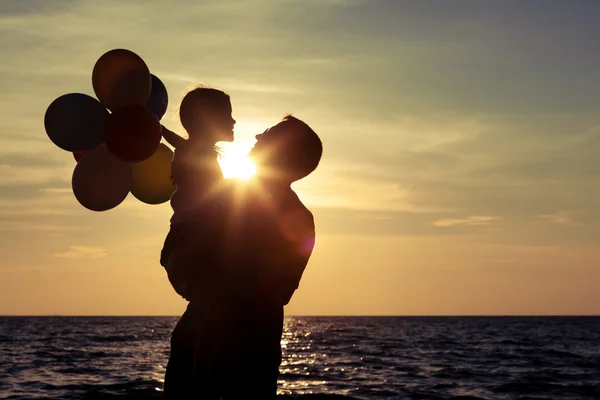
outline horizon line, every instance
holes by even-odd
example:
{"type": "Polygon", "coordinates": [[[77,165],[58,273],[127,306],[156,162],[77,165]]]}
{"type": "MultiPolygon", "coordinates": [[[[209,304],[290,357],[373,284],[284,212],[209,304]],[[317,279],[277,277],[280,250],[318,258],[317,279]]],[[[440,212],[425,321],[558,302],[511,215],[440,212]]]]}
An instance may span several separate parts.
{"type": "MultiPolygon", "coordinates": [[[[594,317],[600,317],[600,314],[409,314],[350,314],[346,315],[336,314],[291,314],[284,317],[319,317],[342,318],[358,318],[379,317],[384,318],[388,317],[403,318],[443,317],[454,318],[485,317],[491,318],[495,317],[499,318],[506,317],[594,317]]],[[[7,317],[137,317],[141,318],[146,317],[181,317],[181,315],[168,315],[132,314],[41,314],[0,314],[0,318],[7,317]]]]}

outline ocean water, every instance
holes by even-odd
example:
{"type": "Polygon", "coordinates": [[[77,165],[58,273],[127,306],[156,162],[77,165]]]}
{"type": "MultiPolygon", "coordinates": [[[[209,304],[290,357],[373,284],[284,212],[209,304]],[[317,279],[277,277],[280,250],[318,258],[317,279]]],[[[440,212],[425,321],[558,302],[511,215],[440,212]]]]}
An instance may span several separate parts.
{"type": "MultiPolygon", "coordinates": [[[[286,322],[282,343],[284,354],[279,386],[282,399],[575,399],[600,399],[600,318],[594,317],[289,317],[286,322]]],[[[0,317],[0,399],[157,399],[162,397],[162,383],[169,351],[170,332],[177,321],[177,317],[0,317]]]]}

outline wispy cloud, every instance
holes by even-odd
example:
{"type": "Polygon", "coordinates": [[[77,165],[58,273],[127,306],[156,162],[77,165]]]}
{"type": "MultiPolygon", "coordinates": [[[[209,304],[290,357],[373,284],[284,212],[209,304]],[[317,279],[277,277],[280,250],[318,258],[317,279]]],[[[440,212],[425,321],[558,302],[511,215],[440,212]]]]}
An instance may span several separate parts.
{"type": "Polygon", "coordinates": [[[24,222],[18,221],[20,222],[4,223],[1,230],[8,231],[16,231],[39,232],[69,232],[82,231],[88,228],[74,225],[69,225],[56,223],[54,224],[50,223],[46,223],[24,222]]]}
{"type": "Polygon", "coordinates": [[[450,227],[463,225],[470,226],[486,226],[493,225],[499,222],[503,218],[492,216],[470,216],[465,218],[459,219],[444,219],[433,222],[433,225],[437,227],[450,227]]]}
{"type": "Polygon", "coordinates": [[[58,258],[79,259],[94,259],[106,257],[108,253],[106,249],[102,247],[86,246],[69,246],[69,250],[64,252],[55,253],[54,256],[58,258]]]}
{"type": "Polygon", "coordinates": [[[53,208],[41,208],[19,207],[12,208],[6,208],[0,210],[0,217],[5,216],[26,216],[30,217],[47,216],[57,216],[76,215],[77,213],[72,210],[57,207],[53,208]]]}
{"type": "Polygon", "coordinates": [[[4,166],[28,168],[54,168],[68,165],[67,157],[60,157],[63,155],[58,152],[52,154],[42,153],[37,153],[31,154],[23,152],[17,153],[0,153],[0,166],[4,166]]]}
{"type": "Polygon", "coordinates": [[[582,224],[574,219],[574,218],[577,213],[572,211],[563,211],[550,214],[544,214],[539,216],[539,218],[546,220],[555,224],[562,225],[569,225],[573,226],[582,224]]]}

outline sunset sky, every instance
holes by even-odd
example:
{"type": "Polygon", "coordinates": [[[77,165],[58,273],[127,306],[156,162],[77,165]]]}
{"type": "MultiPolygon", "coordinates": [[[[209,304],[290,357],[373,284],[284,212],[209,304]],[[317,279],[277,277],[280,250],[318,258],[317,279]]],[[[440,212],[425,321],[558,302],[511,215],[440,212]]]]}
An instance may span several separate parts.
{"type": "Polygon", "coordinates": [[[325,153],[318,171],[293,187],[315,216],[318,241],[299,288],[285,312],[298,315],[600,314],[600,1],[443,1],[347,0],[112,1],[95,2],[22,0],[0,2],[0,314],[179,315],[186,304],[172,289],[158,260],[171,215],[169,203],[150,207],[130,197],[114,210],[96,214],[81,207],[73,196],[70,181],[75,162],[71,154],[53,145],[44,131],[43,118],[47,107],[57,96],[74,91],[92,95],[91,74],[96,59],[112,48],[127,48],[139,54],[169,89],[171,109],[161,123],[181,133],[175,110],[187,88],[201,82],[230,92],[236,124],[236,140],[249,149],[255,136],[290,112],[307,122],[322,138],[325,153]]]}

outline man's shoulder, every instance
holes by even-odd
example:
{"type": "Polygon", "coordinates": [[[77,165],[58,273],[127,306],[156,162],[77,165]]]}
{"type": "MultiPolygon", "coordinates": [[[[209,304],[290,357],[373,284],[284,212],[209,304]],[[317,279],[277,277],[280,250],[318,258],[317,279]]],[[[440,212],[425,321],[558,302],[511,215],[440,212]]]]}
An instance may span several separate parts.
{"type": "Polygon", "coordinates": [[[290,189],[290,191],[287,195],[282,208],[280,210],[278,219],[279,223],[279,228],[286,238],[294,242],[300,241],[304,241],[308,238],[314,237],[315,233],[314,217],[310,211],[302,202],[294,191],[290,189]]]}
{"type": "Polygon", "coordinates": [[[206,197],[211,205],[225,214],[235,214],[237,218],[251,214],[260,213],[260,209],[264,204],[263,200],[264,193],[258,193],[257,187],[246,182],[236,179],[228,178],[221,181],[210,190],[210,194],[206,197]]]}
{"type": "Polygon", "coordinates": [[[286,196],[282,209],[288,212],[292,212],[305,218],[310,218],[312,221],[314,218],[312,212],[308,209],[300,199],[296,192],[290,189],[286,196]]]}

